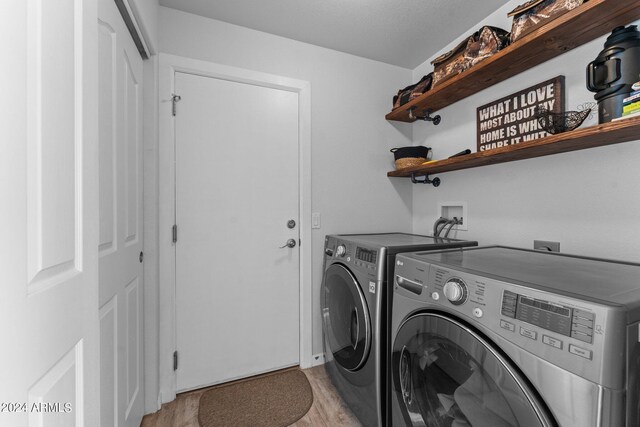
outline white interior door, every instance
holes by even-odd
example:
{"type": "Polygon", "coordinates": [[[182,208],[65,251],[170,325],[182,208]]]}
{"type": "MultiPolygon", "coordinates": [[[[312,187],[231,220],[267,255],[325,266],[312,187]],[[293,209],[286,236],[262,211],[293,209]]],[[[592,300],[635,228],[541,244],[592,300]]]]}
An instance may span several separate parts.
{"type": "Polygon", "coordinates": [[[10,99],[0,107],[2,138],[0,145],[0,220],[4,230],[0,245],[0,322],[2,334],[2,350],[0,354],[0,426],[92,426],[98,423],[99,378],[98,373],[99,349],[97,243],[97,136],[95,103],[97,75],[95,50],[96,2],[91,0],[0,1],[0,15],[4,20],[0,33],[0,65],[3,70],[2,93],[10,99]]]}
{"type": "Polygon", "coordinates": [[[178,233],[176,245],[176,338],[179,363],[177,374],[177,391],[183,391],[299,364],[299,241],[298,136],[298,93],[178,72],[175,76],[175,91],[182,99],[177,103],[176,130],[176,221],[178,233]],[[296,246],[281,248],[291,238],[296,246]],[[287,227],[290,220],[296,222],[292,229],[287,227]]]}
{"type": "Polygon", "coordinates": [[[100,368],[101,386],[101,423],[102,427],[121,426],[139,426],[143,415],[142,316],[143,291],[141,254],[142,244],[142,60],[113,0],[99,0],[98,27],[99,49],[99,201],[100,224],[99,233],[99,291],[101,354],[100,368]]]}

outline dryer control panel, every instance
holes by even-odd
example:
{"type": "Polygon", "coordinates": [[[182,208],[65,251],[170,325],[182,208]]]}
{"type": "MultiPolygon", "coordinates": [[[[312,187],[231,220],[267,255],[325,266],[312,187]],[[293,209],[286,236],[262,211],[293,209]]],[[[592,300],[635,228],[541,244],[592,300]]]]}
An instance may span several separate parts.
{"type": "Polygon", "coordinates": [[[372,249],[368,249],[360,246],[356,246],[356,259],[372,264],[376,264],[377,259],[378,251],[372,249]]]}
{"type": "Polygon", "coordinates": [[[378,280],[384,280],[383,276],[385,269],[384,263],[385,249],[368,247],[350,241],[328,236],[325,241],[325,263],[330,262],[339,262],[378,280]]]}

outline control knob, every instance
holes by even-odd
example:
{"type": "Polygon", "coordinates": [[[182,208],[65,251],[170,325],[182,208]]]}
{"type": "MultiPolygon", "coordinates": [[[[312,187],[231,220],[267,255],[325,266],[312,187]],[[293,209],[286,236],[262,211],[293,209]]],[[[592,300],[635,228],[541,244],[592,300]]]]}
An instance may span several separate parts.
{"type": "Polygon", "coordinates": [[[340,245],[336,248],[335,255],[335,256],[340,257],[344,257],[346,253],[346,248],[344,245],[340,245]]]}
{"type": "Polygon", "coordinates": [[[446,297],[451,303],[455,305],[459,305],[463,304],[466,300],[468,295],[466,284],[462,280],[458,279],[451,279],[444,284],[443,292],[446,297]]]}

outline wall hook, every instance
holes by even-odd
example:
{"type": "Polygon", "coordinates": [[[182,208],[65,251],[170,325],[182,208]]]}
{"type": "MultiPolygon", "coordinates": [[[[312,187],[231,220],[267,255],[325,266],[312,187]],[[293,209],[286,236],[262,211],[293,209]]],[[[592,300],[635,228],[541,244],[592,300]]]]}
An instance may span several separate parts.
{"type": "Polygon", "coordinates": [[[412,120],[418,120],[429,121],[433,122],[434,125],[438,125],[441,121],[441,117],[442,116],[438,115],[431,117],[432,111],[428,109],[423,110],[423,116],[418,116],[414,115],[414,110],[415,112],[416,108],[415,106],[409,109],[409,118],[412,120]]]}
{"type": "Polygon", "coordinates": [[[428,174],[422,174],[412,173],[411,176],[411,182],[415,184],[431,184],[435,187],[438,187],[440,185],[441,181],[438,177],[436,177],[431,180],[428,178],[428,174]],[[418,175],[423,177],[423,179],[417,179],[418,175]]]}
{"type": "Polygon", "coordinates": [[[177,103],[181,101],[181,96],[176,94],[172,94],[171,100],[172,102],[172,116],[176,116],[177,110],[176,112],[177,108],[176,107],[177,103]]]}

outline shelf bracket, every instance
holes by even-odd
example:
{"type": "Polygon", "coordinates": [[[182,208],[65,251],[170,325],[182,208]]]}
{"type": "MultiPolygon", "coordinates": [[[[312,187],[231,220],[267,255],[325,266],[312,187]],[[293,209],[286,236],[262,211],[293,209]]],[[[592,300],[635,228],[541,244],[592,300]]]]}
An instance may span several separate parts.
{"type": "Polygon", "coordinates": [[[429,179],[428,174],[424,174],[412,173],[411,176],[411,182],[415,184],[431,184],[435,187],[438,187],[440,185],[441,181],[438,177],[436,177],[431,180],[429,179]],[[423,179],[416,179],[421,176],[423,177],[423,179]]]}
{"type": "Polygon", "coordinates": [[[409,111],[409,119],[412,120],[418,120],[429,121],[433,122],[434,125],[438,125],[441,121],[441,117],[442,116],[438,115],[431,117],[432,111],[428,109],[423,110],[423,116],[417,116],[413,114],[416,109],[415,105],[414,107],[409,108],[408,113],[409,111]]]}

